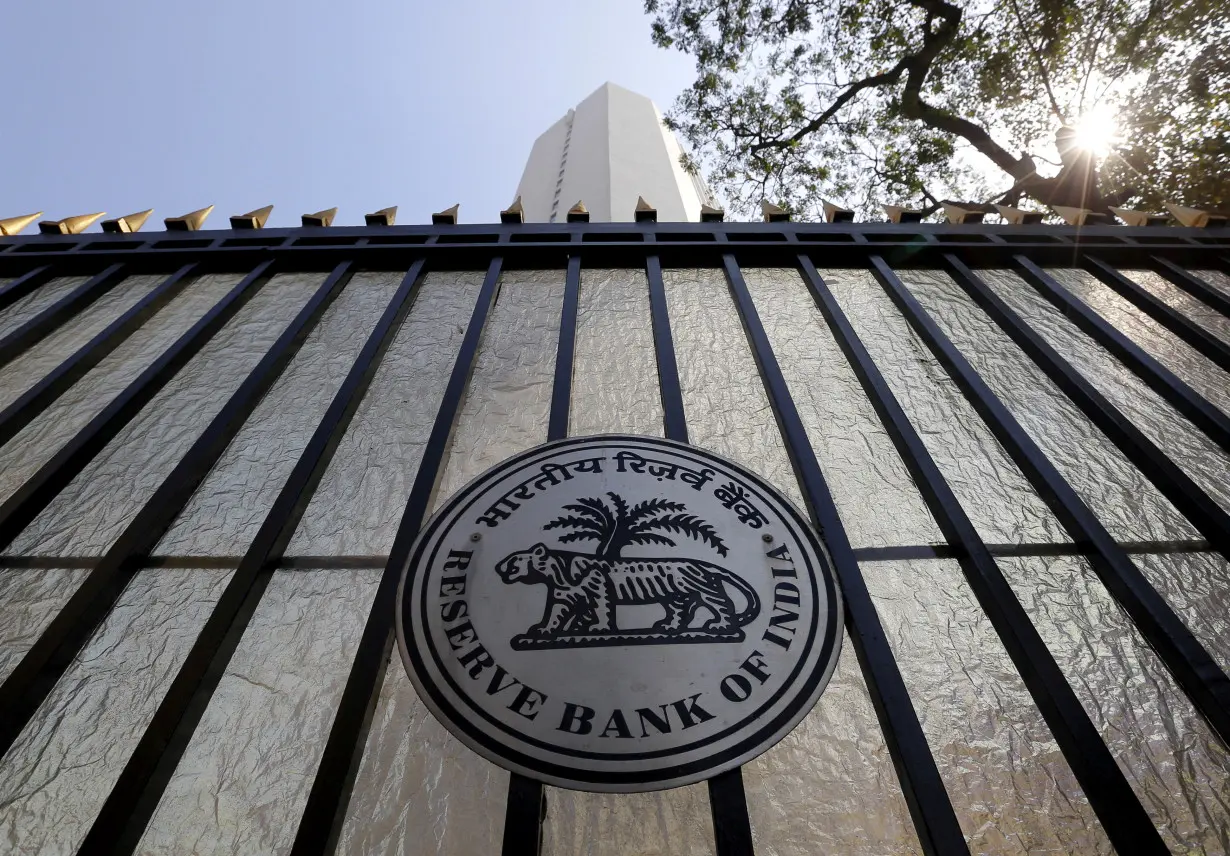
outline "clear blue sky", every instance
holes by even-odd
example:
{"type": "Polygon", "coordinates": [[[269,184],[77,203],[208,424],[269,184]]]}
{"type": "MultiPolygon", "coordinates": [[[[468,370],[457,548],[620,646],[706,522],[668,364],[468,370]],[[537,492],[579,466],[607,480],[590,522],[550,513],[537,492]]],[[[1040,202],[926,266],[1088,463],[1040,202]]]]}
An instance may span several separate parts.
{"type": "Polygon", "coordinates": [[[693,77],[689,58],[653,47],[640,0],[436,0],[61,0],[57,2],[7,0],[0,22],[0,65],[6,85],[0,98],[0,218],[41,210],[50,218],[101,210],[114,217],[153,207],[161,229],[161,218],[215,203],[208,227],[224,229],[227,216],[274,203],[270,226],[298,225],[302,213],[339,205],[338,225],[360,224],[364,213],[396,203],[399,223],[429,222],[430,213],[460,201],[462,222],[493,222],[512,198],[533,138],[607,79],[651,97],[665,110],[693,77]]]}

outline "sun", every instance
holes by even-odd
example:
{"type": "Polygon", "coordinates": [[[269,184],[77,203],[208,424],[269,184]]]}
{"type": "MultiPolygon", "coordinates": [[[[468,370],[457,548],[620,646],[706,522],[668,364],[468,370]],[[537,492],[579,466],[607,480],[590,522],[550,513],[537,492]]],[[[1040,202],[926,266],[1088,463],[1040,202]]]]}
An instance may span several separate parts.
{"type": "Polygon", "coordinates": [[[1104,105],[1099,105],[1078,119],[1073,125],[1076,145],[1098,157],[1106,157],[1120,139],[1114,113],[1104,105]]]}

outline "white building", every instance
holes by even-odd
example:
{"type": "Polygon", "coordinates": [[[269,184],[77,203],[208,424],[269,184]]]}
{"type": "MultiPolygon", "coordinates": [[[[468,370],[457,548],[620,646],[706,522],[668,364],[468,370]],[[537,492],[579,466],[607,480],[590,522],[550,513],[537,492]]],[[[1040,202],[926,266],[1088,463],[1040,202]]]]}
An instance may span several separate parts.
{"type": "Polygon", "coordinates": [[[698,221],[702,203],[711,204],[710,194],[699,179],[687,173],[680,165],[681,149],[673,134],[663,125],[661,112],[650,99],[608,82],[600,87],[536,139],[517,189],[527,222],[562,222],[575,203],[582,200],[593,222],[633,221],[638,196],[657,209],[659,221],[698,221]]]}

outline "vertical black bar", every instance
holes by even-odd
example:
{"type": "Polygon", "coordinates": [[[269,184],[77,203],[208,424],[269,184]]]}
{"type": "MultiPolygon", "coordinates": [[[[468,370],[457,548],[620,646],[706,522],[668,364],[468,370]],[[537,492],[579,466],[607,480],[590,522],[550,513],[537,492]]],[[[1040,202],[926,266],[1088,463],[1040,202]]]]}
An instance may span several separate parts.
{"type": "Polygon", "coordinates": [[[688,434],[678,376],[678,370],[668,314],[660,261],[658,255],[649,255],[646,260],[646,269],[648,280],[653,334],[665,423],[665,437],[688,443],[688,434]]]}
{"type": "Polygon", "coordinates": [[[576,327],[578,311],[580,271],[581,262],[580,255],[569,256],[560,325],[548,431],[548,440],[564,439],[568,434],[576,327]]]}
{"type": "Polygon", "coordinates": [[[967,293],[1125,455],[1192,523],[1208,540],[1215,549],[1230,558],[1230,516],[1178,466],[1055,350],[954,254],[945,254],[944,258],[950,275],[967,293]]]}
{"type": "Polygon", "coordinates": [[[750,856],[755,853],[745,790],[740,766],[712,777],[707,783],[717,856],[750,856]]]}
{"type": "Polygon", "coordinates": [[[139,412],[248,300],[271,275],[272,260],[260,265],[239,283],[172,345],[167,349],[7,500],[0,505],[0,546],[7,545],[89,462],[139,412]]]}
{"type": "Polygon", "coordinates": [[[139,512],[0,687],[0,754],[6,753],[61,676],[67,670],[148,556],[265,394],[270,389],[350,275],[351,263],[345,262],[335,268],[139,512]]]}
{"type": "Polygon", "coordinates": [[[1110,265],[1092,256],[1085,256],[1086,268],[1100,280],[1225,371],[1230,371],[1230,346],[1179,311],[1173,308],[1110,265]]]}
{"type": "MultiPolygon", "coordinates": [[[[579,294],[581,260],[579,254],[569,256],[559,331],[549,419],[548,441],[563,439],[568,435],[579,294]]],[[[502,856],[539,856],[543,837],[542,823],[546,814],[545,791],[541,782],[513,772],[509,781],[502,846],[502,856]]]]}
{"type": "Polygon", "coordinates": [[[134,851],[149,821],[251,619],[283,553],[383,359],[419,291],[424,263],[421,259],[414,262],[358,354],[197,639],[107,799],[78,852],[84,854],[128,854],[134,851]]]}
{"type": "Polygon", "coordinates": [[[1005,646],[1113,845],[1120,852],[1168,852],[1148,815],[1021,604],[872,359],[809,258],[800,255],[799,263],[811,294],[949,543],[957,548],[958,561],[971,588],[1005,646]]]}
{"type": "Polygon", "coordinates": [[[196,264],[187,264],[179,269],[33,386],[0,413],[0,445],[6,443],[42,412],[69,388],[113,351],[144,323],[184,289],[195,273],[196,264]]]}
{"type": "Polygon", "coordinates": [[[49,264],[34,268],[34,269],[15,279],[0,289],[0,312],[33,291],[51,278],[52,268],[49,264]]]}
{"type": "Polygon", "coordinates": [[[544,788],[541,782],[514,772],[510,775],[501,852],[502,856],[540,856],[546,808],[544,788]]]}
{"type": "Polygon", "coordinates": [[[725,254],[722,258],[731,290],[808,509],[827,546],[842,588],[847,614],[847,625],[924,851],[929,854],[968,854],[968,848],[915,711],[818,462],[758,314],[733,254],[725,254]]]}
{"type": "Polygon", "coordinates": [[[52,332],[62,323],[98,299],[124,278],[124,265],[119,263],[111,265],[35,316],[0,340],[0,366],[6,365],[25,350],[38,342],[52,332]]]}
{"type": "Polygon", "coordinates": [[[1113,354],[1155,391],[1226,451],[1230,451],[1230,416],[1218,409],[1141,348],[1094,310],[1057,282],[1041,268],[1022,255],[1015,255],[1013,260],[1020,275],[1084,332],[1113,354]]]}
{"type": "Polygon", "coordinates": [[[1173,284],[1224,315],[1230,317],[1230,296],[1221,291],[1178,265],[1160,256],[1154,256],[1152,259],[1155,270],[1173,284]]]}
{"type": "MultiPolygon", "coordinates": [[[[646,261],[650,295],[651,317],[661,393],[664,410],[665,436],[670,439],[688,443],[688,433],[671,327],[659,257],[651,254],[646,261]]],[[[751,856],[754,850],[745,792],[740,767],[712,777],[707,783],[714,834],[718,856],[751,856]]]]}
{"type": "Polygon", "coordinates": [[[1046,501],[1077,544],[1088,546],[1092,566],[1113,597],[1120,603],[1223,743],[1230,743],[1230,680],[1100,523],[1097,518],[1002,403],[997,398],[880,256],[871,256],[872,272],[909,322],[1041,496],[1046,501]]]}
{"type": "Polygon", "coordinates": [[[453,424],[459,412],[479,348],[483,329],[497,294],[502,257],[492,258],[430,434],[383,574],[302,816],[291,852],[292,856],[333,853],[341,829],[381,683],[392,647],[396,592],[403,566],[424,519],[444,463],[453,424]]]}

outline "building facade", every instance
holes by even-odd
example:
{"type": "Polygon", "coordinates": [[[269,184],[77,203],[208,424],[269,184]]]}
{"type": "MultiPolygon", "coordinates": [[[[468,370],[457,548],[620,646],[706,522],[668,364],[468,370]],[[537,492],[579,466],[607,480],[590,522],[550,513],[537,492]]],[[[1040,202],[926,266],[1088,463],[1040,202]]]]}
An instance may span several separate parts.
{"type": "Polygon", "coordinates": [[[650,99],[608,82],[595,91],[538,137],[533,146],[517,190],[528,222],[564,222],[568,211],[579,201],[583,202],[592,222],[632,222],[639,196],[655,208],[661,221],[698,221],[702,204],[711,204],[711,196],[699,178],[686,172],[680,165],[681,149],[672,132],[663,126],[661,113],[650,99]]]}

